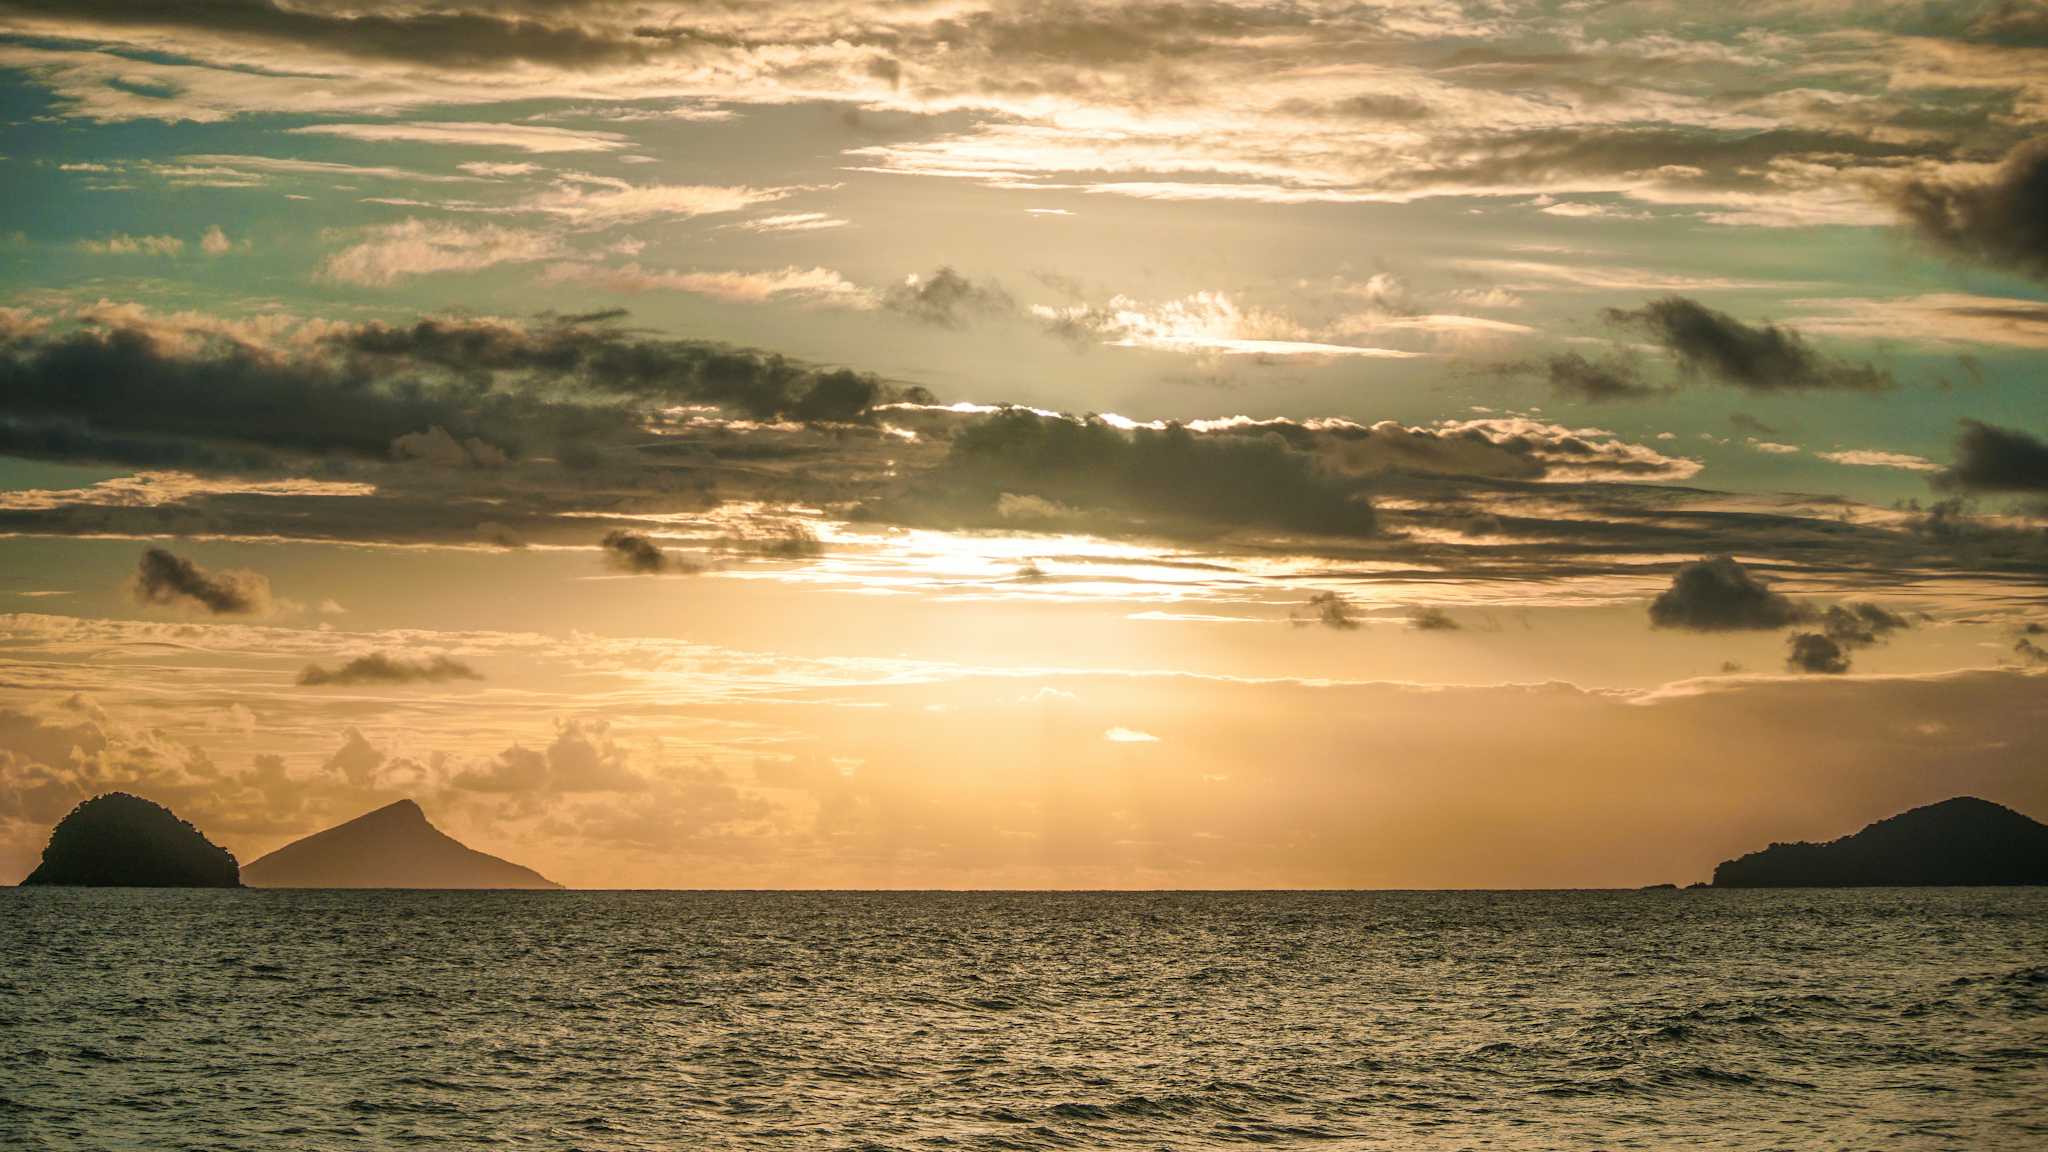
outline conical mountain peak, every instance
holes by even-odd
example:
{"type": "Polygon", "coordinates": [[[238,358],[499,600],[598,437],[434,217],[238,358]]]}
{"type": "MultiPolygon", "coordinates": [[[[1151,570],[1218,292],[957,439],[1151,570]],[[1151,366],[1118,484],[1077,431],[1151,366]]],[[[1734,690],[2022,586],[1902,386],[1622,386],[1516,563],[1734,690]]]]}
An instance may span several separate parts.
{"type": "Polygon", "coordinates": [[[402,799],[286,846],[247,865],[242,872],[244,884],[254,887],[336,888],[543,889],[560,887],[529,869],[466,847],[434,826],[415,801],[402,799]]]}
{"type": "Polygon", "coordinates": [[[393,802],[364,815],[349,823],[374,820],[383,821],[405,821],[431,825],[424,812],[414,800],[405,798],[393,802]]]}

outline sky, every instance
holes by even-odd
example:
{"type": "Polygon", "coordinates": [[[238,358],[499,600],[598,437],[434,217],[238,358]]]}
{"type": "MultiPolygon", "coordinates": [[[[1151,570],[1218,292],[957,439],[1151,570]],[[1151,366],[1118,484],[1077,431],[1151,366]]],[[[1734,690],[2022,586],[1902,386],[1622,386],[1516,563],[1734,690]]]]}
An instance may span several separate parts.
{"type": "Polygon", "coordinates": [[[32,870],[52,824],[88,795],[122,789],[165,803],[245,860],[404,796],[454,836],[576,887],[762,888],[1587,887],[1691,882],[1771,840],[1830,839],[1909,806],[1972,793],[2048,819],[2048,3],[1779,0],[1734,5],[1438,0],[545,2],[0,1],[0,883],[32,870]]]}

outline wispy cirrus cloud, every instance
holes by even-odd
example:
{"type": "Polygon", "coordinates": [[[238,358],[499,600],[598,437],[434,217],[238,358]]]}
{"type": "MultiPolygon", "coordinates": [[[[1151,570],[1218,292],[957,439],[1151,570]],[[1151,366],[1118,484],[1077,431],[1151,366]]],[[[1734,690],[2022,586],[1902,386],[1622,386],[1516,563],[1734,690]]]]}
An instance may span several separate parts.
{"type": "Polygon", "coordinates": [[[789,300],[859,309],[876,307],[877,295],[828,268],[791,266],[769,271],[687,271],[647,269],[635,262],[616,267],[574,261],[551,265],[544,274],[549,281],[587,284],[610,292],[627,293],[673,291],[749,303],[789,300]]]}
{"type": "Polygon", "coordinates": [[[1869,449],[1844,449],[1814,452],[1816,457],[1830,462],[1848,466],[1885,468],[1908,471],[1930,473],[1942,471],[1942,466],[1925,458],[1907,453],[1869,449]]]}
{"type": "Polygon", "coordinates": [[[780,200],[804,189],[793,187],[637,184],[614,178],[574,175],[517,204],[514,210],[551,215],[574,227],[596,229],[666,218],[687,218],[737,212],[756,205],[780,200]]]}
{"type": "Polygon", "coordinates": [[[331,177],[339,179],[373,178],[408,182],[457,183],[474,181],[475,177],[426,172],[384,165],[364,165],[286,157],[243,154],[193,154],[179,157],[177,165],[152,166],[152,170],[173,179],[202,177],[249,178],[251,173],[278,175],[331,177]]]}
{"type": "Polygon", "coordinates": [[[476,176],[488,178],[502,178],[529,175],[541,170],[540,165],[530,162],[508,162],[473,161],[457,164],[458,169],[476,176]]]}
{"type": "Polygon", "coordinates": [[[1605,292],[1695,292],[1785,288],[1791,285],[1781,281],[1701,275],[1654,269],[1574,261],[1487,257],[1453,259],[1449,266],[1485,275],[1497,281],[1495,290],[1511,293],[1553,291],[1560,287],[1605,292]]]}
{"type": "Polygon", "coordinates": [[[498,147],[539,154],[614,152],[632,147],[630,139],[617,132],[569,129],[527,124],[510,124],[470,121],[410,121],[387,123],[355,123],[307,125],[289,130],[292,134],[330,136],[368,142],[404,142],[451,146],[498,147]]]}
{"type": "Polygon", "coordinates": [[[370,229],[368,238],[329,255],[321,266],[321,275],[336,281],[374,287],[387,286],[405,278],[436,273],[473,272],[508,263],[526,263],[558,258],[567,251],[559,237],[548,233],[492,225],[466,226],[411,219],[370,229]]]}
{"type": "Polygon", "coordinates": [[[78,488],[62,489],[27,488],[0,492],[0,510],[43,510],[71,507],[155,508],[213,496],[253,496],[330,498],[375,495],[377,486],[359,481],[320,480],[309,478],[263,479],[222,476],[203,476],[188,472],[145,470],[78,488]]]}
{"type": "Polygon", "coordinates": [[[827,230],[849,226],[850,221],[824,212],[801,212],[770,215],[736,223],[728,226],[735,229],[763,234],[810,232],[827,230]]]}
{"type": "Polygon", "coordinates": [[[1790,305],[1812,310],[1785,322],[1800,331],[1852,339],[1909,341],[1931,345],[1964,344],[2029,349],[2048,349],[2048,301],[1961,293],[1931,293],[1912,296],[1803,299],[1790,300],[1790,305]]]}

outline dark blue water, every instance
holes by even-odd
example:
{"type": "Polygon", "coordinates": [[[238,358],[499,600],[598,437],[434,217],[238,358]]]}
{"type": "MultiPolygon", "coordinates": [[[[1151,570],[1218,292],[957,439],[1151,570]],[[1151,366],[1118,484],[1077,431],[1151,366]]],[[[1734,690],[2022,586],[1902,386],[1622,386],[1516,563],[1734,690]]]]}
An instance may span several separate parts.
{"type": "Polygon", "coordinates": [[[1268,1145],[1371,1148],[2048,1148],[2048,890],[1490,894],[477,894],[0,890],[0,1146],[61,1149],[483,1148],[1184,1148],[1268,1145]]]}

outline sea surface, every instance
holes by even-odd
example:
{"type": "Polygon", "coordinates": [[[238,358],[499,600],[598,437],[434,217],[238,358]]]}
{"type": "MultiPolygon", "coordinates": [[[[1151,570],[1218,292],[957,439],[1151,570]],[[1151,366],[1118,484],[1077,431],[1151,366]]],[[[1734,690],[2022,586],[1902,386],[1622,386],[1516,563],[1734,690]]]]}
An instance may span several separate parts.
{"type": "Polygon", "coordinates": [[[397,1148],[683,1149],[1444,1148],[2048,1149],[2048,890],[1313,894],[389,893],[0,889],[0,1148],[241,1150],[397,1148]]]}

